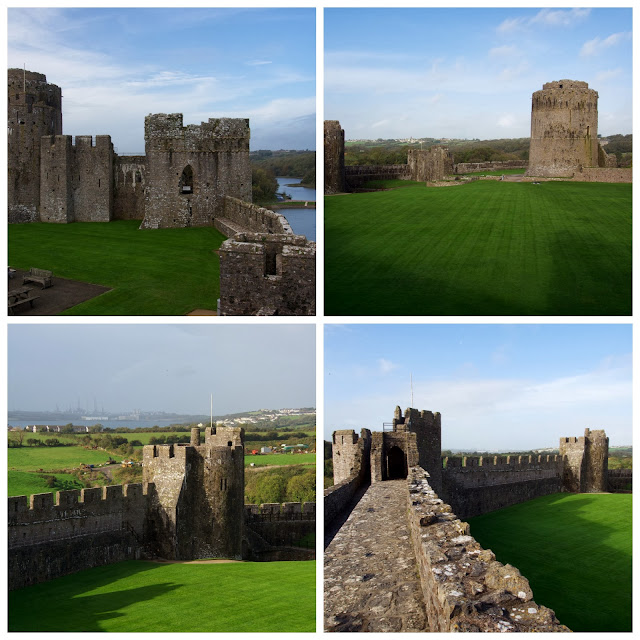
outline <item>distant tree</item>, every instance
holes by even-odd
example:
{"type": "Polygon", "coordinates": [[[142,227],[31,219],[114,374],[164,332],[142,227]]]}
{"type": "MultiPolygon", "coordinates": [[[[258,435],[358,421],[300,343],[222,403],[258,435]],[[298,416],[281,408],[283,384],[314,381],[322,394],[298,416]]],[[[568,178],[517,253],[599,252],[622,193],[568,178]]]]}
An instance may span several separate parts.
{"type": "Polygon", "coordinates": [[[40,440],[35,438],[28,438],[27,441],[26,440],[28,446],[37,446],[40,444],[40,440]]]}
{"type": "Polygon", "coordinates": [[[276,200],[276,193],[278,186],[275,174],[269,169],[255,166],[252,170],[252,194],[254,202],[272,202],[276,200]]]}
{"type": "Polygon", "coordinates": [[[315,473],[311,471],[300,475],[294,476],[288,480],[286,490],[286,500],[294,502],[315,502],[316,498],[316,484],[315,473]]]}

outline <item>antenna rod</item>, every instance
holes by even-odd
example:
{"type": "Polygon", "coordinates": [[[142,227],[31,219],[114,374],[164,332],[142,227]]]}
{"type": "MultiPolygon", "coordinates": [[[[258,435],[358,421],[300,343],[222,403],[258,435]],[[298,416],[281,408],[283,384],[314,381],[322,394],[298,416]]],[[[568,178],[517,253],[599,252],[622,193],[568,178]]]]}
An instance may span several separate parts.
{"type": "Polygon", "coordinates": [[[210,426],[212,429],[213,424],[212,415],[212,393],[210,396],[210,426]]]}
{"type": "Polygon", "coordinates": [[[412,373],[410,373],[410,378],[411,396],[411,405],[412,409],[414,407],[413,400],[413,392],[412,377],[412,373]]]}

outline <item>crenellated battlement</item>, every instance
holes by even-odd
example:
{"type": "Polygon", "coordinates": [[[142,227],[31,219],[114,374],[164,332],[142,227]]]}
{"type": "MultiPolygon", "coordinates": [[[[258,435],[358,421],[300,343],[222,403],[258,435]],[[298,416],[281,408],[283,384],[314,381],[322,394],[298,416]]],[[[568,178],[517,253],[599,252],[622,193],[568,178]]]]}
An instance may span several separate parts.
{"type": "Polygon", "coordinates": [[[259,505],[253,504],[244,504],[245,520],[250,522],[261,521],[315,520],[316,506],[315,502],[288,502],[284,503],[264,503],[259,505]]]}
{"type": "MultiPolygon", "coordinates": [[[[370,449],[366,459],[363,445],[353,430],[341,430],[333,433],[334,486],[325,491],[325,512],[331,521],[344,509],[359,488],[368,481],[375,482],[404,477],[412,466],[420,466],[430,474],[430,485],[453,506],[459,517],[470,517],[522,502],[540,496],[563,491],[607,491],[608,439],[604,430],[585,430],[584,436],[560,438],[560,454],[524,455],[459,456],[442,457],[441,452],[441,413],[407,407],[404,412],[396,405],[392,425],[393,431],[367,432],[370,449]]],[[[622,479],[616,486],[627,486],[622,479]]]]}

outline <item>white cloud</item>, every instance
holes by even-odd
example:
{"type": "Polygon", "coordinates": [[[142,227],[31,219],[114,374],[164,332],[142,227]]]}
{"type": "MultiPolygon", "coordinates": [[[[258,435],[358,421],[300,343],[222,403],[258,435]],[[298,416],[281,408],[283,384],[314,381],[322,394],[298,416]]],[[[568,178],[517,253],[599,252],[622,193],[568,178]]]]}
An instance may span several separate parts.
{"type": "MultiPolygon", "coordinates": [[[[438,411],[442,414],[444,448],[527,448],[557,445],[558,439],[563,436],[581,435],[586,427],[604,428],[615,443],[622,444],[631,440],[632,394],[630,357],[612,361],[603,361],[596,369],[574,375],[536,381],[520,378],[503,378],[481,379],[469,376],[443,380],[422,381],[414,379],[414,408],[438,411]]],[[[403,410],[410,404],[408,385],[394,376],[385,383],[384,390],[349,398],[348,402],[333,404],[330,393],[325,395],[327,434],[344,424],[345,415],[352,418],[351,426],[380,430],[382,422],[390,421],[395,405],[400,404],[403,410]]],[[[505,351],[499,349],[494,355],[501,359],[505,351]]]]}
{"type": "Polygon", "coordinates": [[[247,65],[252,66],[258,66],[272,64],[272,61],[268,60],[252,60],[254,61],[250,61],[246,62],[247,65]]]}
{"type": "Polygon", "coordinates": [[[512,45],[504,45],[502,46],[494,47],[490,49],[488,53],[489,57],[496,58],[512,57],[516,56],[521,55],[520,50],[516,47],[512,45]]]}
{"type": "Polygon", "coordinates": [[[607,49],[631,38],[631,32],[620,32],[612,34],[604,39],[597,37],[584,43],[580,51],[581,56],[585,57],[602,54],[607,49]]]}
{"type": "Polygon", "coordinates": [[[383,358],[378,359],[378,364],[380,373],[385,374],[389,373],[399,367],[399,365],[392,362],[383,358]]]}
{"type": "Polygon", "coordinates": [[[595,79],[597,83],[602,83],[607,81],[613,78],[619,77],[622,73],[621,67],[616,69],[608,70],[604,70],[597,73],[595,79]]]}
{"type": "Polygon", "coordinates": [[[530,20],[531,24],[537,23],[550,26],[569,26],[575,23],[583,21],[589,16],[591,9],[574,8],[569,10],[555,10],[547,8],[543,9],[530,20]]]}
{"type": "Polygon", "coordinates": [[[576,8],[568,10],[555,10],[546,8],[539,11],[536,15],[529,17],[507,18],[497,27],[497,31],[502,34],[507,34],[532,27],[538,25],[553,27],[567,27],[585,20],[590,14],[591,9],[582,9],[576,8]]]}

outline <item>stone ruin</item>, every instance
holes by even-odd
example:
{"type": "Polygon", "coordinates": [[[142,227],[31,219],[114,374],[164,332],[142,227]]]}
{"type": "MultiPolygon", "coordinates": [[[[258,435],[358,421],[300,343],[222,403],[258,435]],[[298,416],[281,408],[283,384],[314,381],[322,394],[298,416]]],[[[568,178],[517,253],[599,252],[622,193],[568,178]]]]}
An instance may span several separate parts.
{"type": "Polygon", "coordinates": [[[344,157],[344,131],[341,127],[339,121],[324,121],[324,130],[325,195],[343,193],[361,188],[367,181],[396,179],[411,180],[418,182],[430,182],[443,180],[446,175],[454,174],[453,155],[444,147],[437,146],[426,149],[413,149],[409,151],[407,164],[376,166],[363,165],[345,166],[344,157]]]}
{"type": "Polygon", "coordinates": [[[344,133],[338,121],[325,121],[325,194],[344,192],[361,188],[365,182],[372,180],[402,179],[423,182],[441,181],[448,175],[475,171],[526,168],[525,177],[566,178],[576,181],[632,182],[631,169],[618,169],[615,155],[607,153],[597,138],[598,116],[598,93],[589,87],[587,82],[573,80],[560,80],[543,84],[543,89],[533,93],[532,100],[530,151],[528,164],[517,161],[482,163],[462,163],[454,165],[452,156],[445,147],[432,147],[428,149],[409,149],[407,165],[373,166],[344,166],[344,133]]]}
{"type": "MultiPolygon", "coordinates": [[[[493,553],[482,548],[469,533],[469,527],[464,519],[544,495],[562,491],[596,492],[615,491],[618,486],[616,473],[611,479],[607,468],[608,440],[604,431],[586,429],[583,437],[560,438],[560,455],[441,458],[441,418],[439,413],[409,409],[403,413],[397,406],[391,430],[373,433],[365,428],[358,437],[353,430],[336,431],[333,435],[334,485],[324,491],[325,532],[340,527],[325,553],[325,583],[328,590],[325,629],[329,631],[375,630],[361,627],[374,619],[379,631],[392,623],[357,603],[361,592],[352,577],[363,571],[365,560],[346,553],[345,544],[359,546],[357,514],[379,513],[379,525],[367,519],[367,527],[384,526],[385,505],[372,503],[370,498],[362,508],[354,506],[364,488],[384,485],[386,480],[406,480],[407,522],[415,558],[403,557],[402,563],[416,563],[426,617],[425,628],[411,630],[439,632],[490,631],[557,632],[570,630],[559,623],[552,611],[536,604],[528,582],[515,567],[497,562],[493,553]],[[343,604],[333,595],[341,584],[345,592],[343,604]],[[354,512],[345,520],[350,509],[354,512]]],[[[388,567],[388,589],[392,589],[393,567],[388,567]]],[[[628,484],[632,477],[627,473],[623,480],[628,484]]]]}
{"type": "Polygon", "coordinates": [[[525,175],[539,177],[571,177],[587,168],[609,168],[616,167],[616,156],[609,156],[598,142],[597,132],[598,124],[598,92],[589,88],[587,82],[564,79],[543,84],[542,90],[534,92],[532,98],[531,137],[528,169],[525,175]]]}
{"type": "Polygon", "coordinates": [[[143,449],[143,483],[64,491],[8,498],[8,565],[9,589],[17,589],[89,568],[132,559],[159,558],[170,560],[192,560],[215,557],[257,560],[292,560],[313,558],[313,552],[292,548],[294,542],[315,531],[315,503],[293,503],[254,505],[244,504],[244,429],[230,427],[209,427],[204,430],[204,443],[199,428],[192,429],[190,443],[186,445],[146,445],[143,449]]]}
{"type": "Polygon", "coordinates": [[[219,314],[224,315],[315,315],[315,243],[293,233],[285,218],[273,212],[256,216],[251,200],[252,188],[249,155],[250,121],[240,118],[213,118],[198,125],[183,125],[183,114],[151,114],[145,118],[145,156],[117,156],[109,135],[75,137],[62,134],[61,88],[46,82],[46,75],[18,69],[8,69],[8,219],[9,223],[44,222],[56,223],[87,222],[107,222],[120,219],[139,219],[143,229],[201,226],[215,226],[234,242],[222,244],[225,255],[235,254],[235,259],[226,263],[239,271],[223,270],[219,314]],[[251,242],[263,256],[263,269],[255,269],[255,251],[236,250],[243,242],[238,233],[259,232],[251,242]],[[269,262],[275,245],[297,248],[289,251],[281,250],[277,270],[271,269],[269,262]],[[231,300],[250,297],[256,295],[254,304],[237,305],[231,300]],[[284,221],[275,232],[270,220],[279,217],[284,221]],[[285,234],[283,238],[270,238],[272,233],[285,234]]]}

